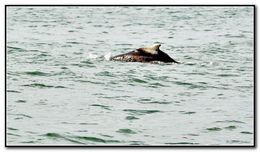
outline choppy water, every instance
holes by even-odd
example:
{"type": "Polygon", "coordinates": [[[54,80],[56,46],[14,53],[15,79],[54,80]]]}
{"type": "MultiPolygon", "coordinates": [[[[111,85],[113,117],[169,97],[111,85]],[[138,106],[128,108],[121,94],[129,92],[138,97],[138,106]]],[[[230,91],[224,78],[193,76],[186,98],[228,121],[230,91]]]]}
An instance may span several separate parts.
{"type": "Polygon", "coordinates": [[[180,145],[252,145],[254,138],[253,121],[254,117],[253,110],[253,60],[254,54],[253,7],[86,7],[7,7],[7,130],[7,145],[14,145],[180,145]],[[161,49],[182,64],[163,64],[129,63],[109,61],[103,57],[127,52],[137,48],[151,45],[156,42],[162,43],[161,49]]]}

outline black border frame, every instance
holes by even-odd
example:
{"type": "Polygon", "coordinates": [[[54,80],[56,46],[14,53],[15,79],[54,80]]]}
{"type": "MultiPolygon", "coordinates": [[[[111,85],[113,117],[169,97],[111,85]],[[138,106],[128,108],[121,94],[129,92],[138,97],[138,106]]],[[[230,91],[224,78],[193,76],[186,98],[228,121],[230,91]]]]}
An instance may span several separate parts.
{"type": "Polygon", "coordinates": [[[4,74],[5,82],[5,138],[5,147],[8,148],[65,148],[69,148],[67,147],[74,148],[82,147],[89,148],[145,148],[179,148],[177,147],[184,148],[182,147],[189,148],[256,148],[257,138],[257,121],[256,116],[257,114],[256,109],[257,103],[256,105],[257,97],[257,66],[257,50],[256,52],[257,46],[256,44],[257,40],[257,35],[256,37],[257,30],[256,5],[241,4],[223,5],[219,4],[213,5],[197,4],[183,5],[161,4],[163,5],[157,4],[129,4],[131,5],[125,4],[108,4],[102,5],[104,4],[96,5],[98,4],[89,5],[59,4],[48,5],[44,4],[28,4],[24,5],[16,4],[7,5],[5,7],[5,49],[4,47],[5,53],[5,76],[4,74]],[[7,87],[7,51],[6,53],[7,47],[7,7],[18,7],[30,7],[64,7],[68,6],[89,7],[121,7],[125,6],[132,7],[167,7],[165,6],[172,7],[183,7],[187,6],[198,7],[253,7],[253,20],[254,42],[254,59],[253,64],[254,68],[253,75],[254,86],[253,91],[254,101],[253,105],[254,115],[253,122],[254,138],[253,145],[196,145],[146,145],[142,146],[120,145],[11,145],[11,146],[7,144],[7,87]]]}

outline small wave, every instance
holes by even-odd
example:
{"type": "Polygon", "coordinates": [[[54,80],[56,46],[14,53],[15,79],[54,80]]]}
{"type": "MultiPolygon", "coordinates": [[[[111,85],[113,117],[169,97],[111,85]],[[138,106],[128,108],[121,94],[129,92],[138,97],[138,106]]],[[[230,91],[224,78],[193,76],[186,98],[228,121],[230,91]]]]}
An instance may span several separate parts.
{"type": "Polygon", "coordinates": [[[141,103],[143,101],[151,101],[151,99],[149,98],[142,98],[140,99],[141,103]]]}
{"type": "Polygon", "coordinates": [[[8,52],[9,53],[22,52],[28,51],[24,49],[19,47],[7,46],[8,52]]]}
{"type": "Polygon", "coordinates": [[[7,135],[19,137],[22,135],[11,133],[7,133],[7,135]]]}
{"type": "Polygon", "coordinates": [[[31,87],[44,88],[67,88],[63,86],[57,86],[47,85],[40,83],[34,83],[30,84],[22,85],[23,86],[31,87]]]}
{"type": "Polygon", "coordinates": [[[67,87],[61,86],[56,86],[53,88],[65,88],[67,87]]]}
{"type": "Polygon", "coordinates": [[[33,117],[25,114],[8,114],[10,115],[19,116],[14,119],[17,119],[30,118],[31,118],[33,117]]]}
{"type": "Polygon", "coordinates": [[[122,111],[130,112],[131,114],[138,115],[152,114],[153,113],[162,112],[158,110],[141,110],[129,109],[125,109],[122,111]]]}
{"type": "Polygon", "coordinates": [[[80,63],[89,64],[87,65],[92,64],[94,63],[90,61],[81,61],[80,63]]]}
{"type": "Polygon", "coordinates": [[[164,85],[160,83],[156,82],[157,83],[152,83],[151,82],[150,87],[154,88],[163,87],[170,87],[168,85],[164,85]]]}
{"type": "Polygon", "coordinates": [[[9,130],[16,131],[19,129],[8,127],[7,129],[9,130]]]}
{"type": "Polygon", "coordinates": [[[136,134],[136,132],[130,129],[126,128],[122,129],[120,129],[117,131],[116,132],[124,134],[136,134]]]}
{"type": "Polygon", "coordinates": [[[233,130],[237,128],[236,126],[227,126],[229,127],[225,127],[225,129],[229,130],[233,130]]]}
{"type": "Polygon", "coordinates": [[[106,84],[103,82],[94,81],[84,80],[73,80],[76,82],[88,83],[97,84],[106,84]]]}
{"type": "Polygon", "coordinates": [[[66,140],[71,142],[81,144],[85,144],[79,141],[68,138],[61,135],[57,133],[48,133],[44,135],[42,135],[47,137],[50,138],[54,138],[54,139],[58,138],[66,140]]]}
{"type": "Polygon", "coordinates": [[[191,145],[198,144],[200,143],[187,142],[176,142],[172,143],[165,143],[165,144],[178,145],[191,145]]]}
{"type": "Polygon", "coordinates": [[[146,144],[142,141],[130,141],[131,145],[130,143],[130,146],[142,146],[146,144]]]}
{"type": "Polygon", "coordinates": [[[112,110],[108,107],[110,106],[107,106],[99,104],[93,104],[89,106],[91,106],[100,107],[107,110],[112,110]]]}
{"type": "Polygon", "coordinates": [[[104,137],[114,138],[112,137],[114,136],[103,134],[99,133],[101,134],[98,134],[104,137]]]}
{"type": "MultiPolygon", "coordinates": [[[[169,76],[156,76],[152,75],[148,75],[144,77],[148,78],[146,79],[158,81],[162,81],[166,80],[170,78],[169,76]]],[[[132,72],[136,72],[132,70],[133,71],[128,71],[132,73],[132,72]]]]}
{"type": "Polygon", "coordinates": [[[26,144],[33,144],[37,142],[34,141],[23,141],[19,143],[26,144]]]}
{"type": "Polygon", "coordinates": [[[202,73],[196,72],[193,72],[189,73],[185,73],[185,75],[190,75],[188,76],[195,75],[207,75],[207,73],[202,73]]]}
{"type": "Polygon", "coordinates": [[[147,102],[150,104],[171,104],[173,102],[168,102],[164,101],[166,102],[162,101],[161,102],[159,101],[154,101],[152,102],[147,102]]]}
{"type": "Polygon", "coordinates": [[[211,127],[213,128],[208,128],[205,130],[212,131],[221,131],[222,129],[218,127],[211,127]]]}
{"type": "Polygon", "coordinates": [[[129,120],[133,120],[140,119],[134,116],[128,116],[124,119],[129,120]]]}
{"type": "Polygon", "coordinates": [[[17,114],[17,116],[22,116],[27,118],[31,118],[33,117],[25,114],[17,114]]]}
{"type": "Polygon", "coordinates": [[[81,67],[87,67],[91,68],[96,67],[93,62],[92,62],[88,60],[86,61],[81,61],[80,64],[75,63],[77,64],[72,64],[70,65],[81,67]]]}
{"type": "Polygon", "coordinates": [[[188,86],[192,86],[194,84],[186,82],[176,81],[175,84],[180,85],[188,86]]]}
{"type": "Polygon", "coordinates": [[[142,83],[146,83],[148,82],[137,78],[133,78],[129,80],[132,82],[142,83]]]}
{"type": "Polygon", "coordinates": [[[142,99],[138,100],[139,103],[146,104],[170,104],[173,102],[159,101],[150,101],[153,99],[144,98],[140,98],[142,99]]]}
{"type": "MultiPolygon", "coordinates": [[[[49,138],[58,139],[56,138],[61,139],[69,141],[73,143],[84,144],[89,144],[85,142],[103,143],[120,143],[120,141],[116,140],[107,139],[97,138],[99,137],[85,136],[75,136],[67,135],[63,135],[56,133],[47,133],[42,136],[44,136],[49,138]]],[[[107,135],[106,137],[108,137],[107,135]]]]}
{"type": "Polygon", "coordinates": [[[185,86],[186,86],[190,89],[200,88],[201,89],[206,89],[206,86],[204,85],[199,85],[187,82],[177,81],[173,82],[178,85],[185,86]]]}
{"type": "Polygon", "coordinates": [[[229,141],[225,141],[229,144],[246,144],[251,143],[247,141],[235,140],[227,140],[229,141]]]}
{"type": "Polygon", "coordinates": [[[252,132],[244,131],[243,131],[239,133],[246,134],[254,134],[252,132]]]}
{"type": "Polygon", "coordinates": [[[217,123],[244,123],[242,124],[246,123],[241,121],[235,120],[226,120],[222,121],[214,121],[217,123]]]}
{"type": "Polygon", "coordinates": [[[25,72],[25,74],[35,76],[46,76],[50,74],[39,71],[28,71],[30,72],[25,72]]]}
{"type": "Polygon", "coordinates": [[[7,92],[18,93],[22,93],[20,91],[12,90],[7,90],[7,92]]]}
{"type": "Polygon", "coordinates": [[[235,74],[219,74],[216,76],[223,77],[239,77],[241,75],[235,74]]]}
{"type": "Polygon", "coordinates": [[[89,141],[101,143],[118,143],[121,141],[115,140],[107,140],[100,138],[95,137],[83,136],[75,136],[76,139],[84,140],[89,141]]]}
{"type": "Polygon", "coordinates": [[[101,72],[100,72],[94,75],[98,76],[101,76],[114,77],[114,74],[108,71],[103,71],[101,72]]]}
{"type": "Polygon", "coordinates": [[[247,36],[243,34],[235,35],[230,34],[226,34],[224,35],[219,35],[217,36],[222,36],[228,38],[245,38],[247,36]]]}
{"type": "Polygon", "coordinates": [[[14,102],[18,103],[26,103],[26,101],[24,100],[18,100],[14,102]]]}
{"type": "Polygon", "coordinates": [[[83,64],[74,63],[70,65],[74,66],[81,67],[91,67],[89,68],[94,67],[96,67],[94,65],[84,64],[83,64]]]}
{"type": "Polygon", "coordinates": [[[83,43],[77,42],[71,41],[73,42],[65,42],[68,44],[81,44],[83,43]]]}
{"type": "Polygon", "coordinates": [[[98,125],[98,123],[79,123],[79,125],[98,125]]]}
{"type": "Polygon", "coordinates": [[[45,88],[50,88],[54,87],[54,86],[42,84],[40,83],[32,83],[34,84],[30,84],[22,85],[23,86],[32,87],[45,88]]]}
{"type": "Polygon", "coordinates": [[[193,66],[197,64],[195,63],[185,63],[185,65],[193,66]]]}
{"type": "Polygon", "coordinates": [[[186,135],[190,136],[199,136],[199,134],[189,133],[189,134],[186,135]]]}
{"type": "Polygon", "coordinates": [[[195,114],[196,112],[191,111],[185,112],[187,111],[179,111],[180,113],[185,114],[195,114]]]}

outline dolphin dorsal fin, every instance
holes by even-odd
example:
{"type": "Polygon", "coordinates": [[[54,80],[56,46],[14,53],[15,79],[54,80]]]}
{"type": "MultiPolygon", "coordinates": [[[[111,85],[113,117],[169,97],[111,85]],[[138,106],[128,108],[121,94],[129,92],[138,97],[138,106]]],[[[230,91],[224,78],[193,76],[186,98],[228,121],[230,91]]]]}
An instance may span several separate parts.
{"type": "Polygon", "coordinates": [[[161,45],[162,44],[155,44],[149,47],[144,48],[140,48],[145,52],[152,54],[158,54],[159,48],[161,45]]]}

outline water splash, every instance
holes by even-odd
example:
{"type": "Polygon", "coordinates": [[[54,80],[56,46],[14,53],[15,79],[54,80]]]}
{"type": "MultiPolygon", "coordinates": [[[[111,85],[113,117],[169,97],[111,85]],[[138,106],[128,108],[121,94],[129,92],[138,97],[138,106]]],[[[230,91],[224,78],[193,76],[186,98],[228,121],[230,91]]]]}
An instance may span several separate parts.
{"type": "Polygon", "coordinates": [[[101,55],[90,53],[89,52],[86,58],[87,59],[99,59],[109,61],[111,59],[112,55],[112,53],[110,52],[106,53],[105,55],[101,55]]]}
{"type": "Polygon", "coordinates": [[[110,59],[111,61],[112,53],[110,52],[105,55],[104,56],[105,60],[109,61],[110,59]]]}

